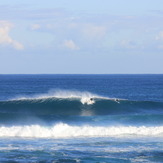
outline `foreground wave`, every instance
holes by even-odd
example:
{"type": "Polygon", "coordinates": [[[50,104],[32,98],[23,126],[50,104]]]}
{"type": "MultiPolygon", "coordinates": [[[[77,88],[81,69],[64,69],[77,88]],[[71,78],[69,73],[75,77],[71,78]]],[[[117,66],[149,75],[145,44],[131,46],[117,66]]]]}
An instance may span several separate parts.
{"type": "Polygon", "coordinates": [[[126,126],[117,127],[111,126],[113,127],[108,127],[88,126],[71,126],[67,124],[60,123],[55,125],[51,127],[46,127],[38,125],[22,126],[2,127],[0,127],[0,137],[23,137],[42,138],[58,138],[77,137],[101,137],[106,136],[104,137],[115,136],[123,136],[121,137],[128,136],[146,136],[150,137],[153,136],[157,136],[162,137],[163,135],[163,126],[157,127],[147,127],[143,126],[137,127],[133,126],[125,127],[126,126]]]}

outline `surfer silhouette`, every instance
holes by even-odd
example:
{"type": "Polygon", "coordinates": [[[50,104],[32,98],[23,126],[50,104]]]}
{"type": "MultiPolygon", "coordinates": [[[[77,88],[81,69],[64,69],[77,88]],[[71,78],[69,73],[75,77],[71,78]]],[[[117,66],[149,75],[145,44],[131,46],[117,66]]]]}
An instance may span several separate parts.
{"type": "Polygon", "coordinates": [[[119,99],[115,99],[115,102],[120,103],[120,100],[119,99]]]}

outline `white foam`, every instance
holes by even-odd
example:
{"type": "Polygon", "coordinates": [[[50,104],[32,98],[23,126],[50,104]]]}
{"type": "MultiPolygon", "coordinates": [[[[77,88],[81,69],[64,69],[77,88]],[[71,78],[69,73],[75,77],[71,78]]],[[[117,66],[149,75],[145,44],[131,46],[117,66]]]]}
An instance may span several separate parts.
{"type": "Polygon", "coordinates": [[[95,103],[95,100],[91,99],[93,98],[88,98],[84,97],[82,99],[81,97],[81,102],[82,104],[86,104],[90,105],[95,103]]]}
{"type": "Polygon", "coordinates": [[[33,96],[22,96],[17,98],[11,99],[14,100],[41,100],[43,101],[50,98],[67,99],[80,99],[81,103],[84,104],[89,104],[87,105],[93,104],[95,103],[95,99],[107,99],[111,100],[111,98],[109,98],[101,96],[91,93],[87,91],[79,91],[73,90],[75,91],[69,90],[61,90],[57,89],[59,90],[52,90],[50,91],[46,94],[41,94],[33,96]]]}
{"type": "Polygon", "coordinates": [[[5,127],[6,126],[0,127],[0,137],[22,137],[41,138],[61,138],[80,137],[104,137],[115,136],[119,136],[123,137],[128,135],[131,136],[148,136],[146,137],[156,136],[163,137],[163,126],[157,127],[148,127],[142,126],[138,127],[132,126],[122,126],[118,127],[114,126],[110,127],[88,126],[87,125],[83,126],[71,126],[67,124],[61,123],[60,123],[51,127],[47,127],[38,125],[21,126],[5,127]]]}

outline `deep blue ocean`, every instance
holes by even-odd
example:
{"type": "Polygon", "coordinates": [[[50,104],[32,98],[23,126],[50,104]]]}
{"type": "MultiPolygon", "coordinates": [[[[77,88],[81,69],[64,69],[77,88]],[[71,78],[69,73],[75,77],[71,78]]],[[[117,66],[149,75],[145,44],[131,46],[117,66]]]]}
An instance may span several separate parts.
{"type": "Polygon", "coordinates": [[[0,75],[0,162],[32,162],[75,163],[90,163],[99,162],[103,163],[107,162],[112,163],[139,163],[137,162],[159,163],[163,163],[163,75],[0,75]]]}

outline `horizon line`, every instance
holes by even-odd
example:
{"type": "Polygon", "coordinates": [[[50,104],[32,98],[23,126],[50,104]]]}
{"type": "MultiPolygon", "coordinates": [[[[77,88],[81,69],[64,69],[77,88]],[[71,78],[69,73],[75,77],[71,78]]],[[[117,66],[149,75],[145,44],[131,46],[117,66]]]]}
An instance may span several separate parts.
{"type": "Polygon", "coordinates": [[[0,72],[0,75],[163,75],[163,73],[96,73],[98,74],[94,73],[23,73],[25,74],[21,73],[8,73],[4,74],[6,73],[2,74],[0,72]]]}

